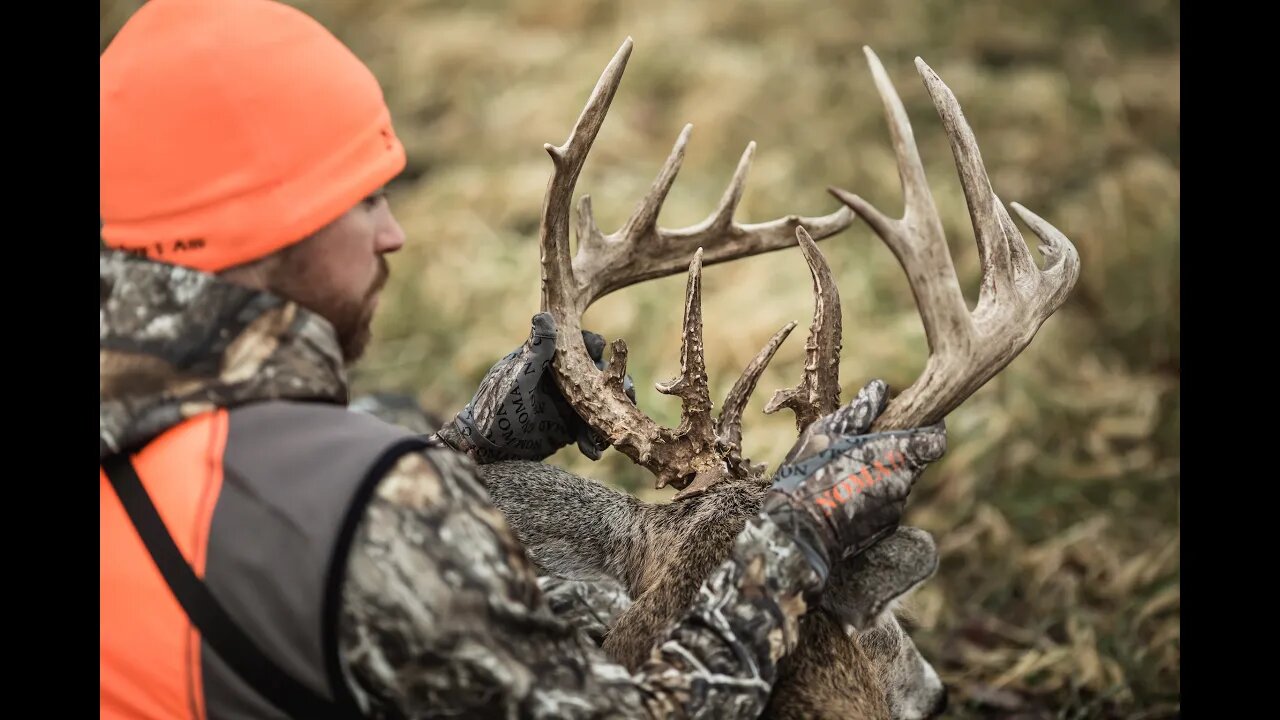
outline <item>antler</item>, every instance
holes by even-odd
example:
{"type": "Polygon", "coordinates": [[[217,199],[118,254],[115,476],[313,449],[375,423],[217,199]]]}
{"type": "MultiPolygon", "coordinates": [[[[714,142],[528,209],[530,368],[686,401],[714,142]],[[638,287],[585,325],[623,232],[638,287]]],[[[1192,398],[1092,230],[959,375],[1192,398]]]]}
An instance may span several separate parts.
{"type": "Polygon", "coordinates": [[[586,195],[578,206],[578,253],[570,259],[568,231],[570,205],[576,181],[618,86],[633,44],[628,37],[603,73],[564,146],[545,145],[555,167],[545,197],[541,229],[542,309],[553,314],[559,331],[553,374],[564,397],[589,425],[606,436],[617,449],[656,475],[658,488],[670,483],[685,490],[676,497],[692,495],[727,477],[746,477],[754,471],[740,455],[741,412],[762,371],[793,325],[779,331],[746,370],[729,395],[719,421],[713,424],[702,345],[700,295],[701,267],[792,246],[792,234],[805,227],[819,240],[851,225],[853,213],[843,207],[830,215],[809,218],[792,215],[762,224],[741,225],[732,221],[756,145],[749,144],[717,209],[704,222],[674,231],[656,226],[659,211],[681,165],[691,126],[685,126],[649,193],[622,229],[606,237],[597,227],[586,195]],[[592,362],[581,339],[580,317],[590,304],[606,294],[632,284],[678,272],[690,261],[681,358],[681,377],[658,386],[659,391],[682,399],[682,418],[678,429],[663,428],[639,411],[622,391],[627,352],[625,342],[615,340],[609,365],[602,373],[592,362]]]}
{"type": "Polygon", "coordinates": [[[804,257],[809,266],[813,282],[815,309],[806,348],[806,362],[802,382],[795,388],[777,391],[763,411],[769,415],[783,408],[792,409],[796,416],[797,428],[800,433],[815,420],[836,410],[839,406],[840,390],[838,375],[842,336],[841,306],[838,288],[833,279],[829,265],[813,240],[803,228],[797,228],[797,237],[804,257]]]}
{"type": "Polygon", "coordinates": [[[976,234],[983,276],[978,303],[971,315],[965,303],[905,109],[876,54],[864,47],[892,134],[905,201],[904,217],[892,220],[858,196],[836,188],[828,190],[863,218],[891,249],[906,272],[925,327],[930,356],[920,378],[891,402],[873,429],[900,429],[938,422],[1008,364],[1028,345],[1044,321],[1063,304],[1079,276],[1079,257],[1073,244],[1056,228],[1016,203],[1011,206],[1042,241],[1045,268],[1039,269],[1005,207],[995,195],[982,162],[977,143],[953,93],[921,58],[914,60],[948,135],[976,234]]]}

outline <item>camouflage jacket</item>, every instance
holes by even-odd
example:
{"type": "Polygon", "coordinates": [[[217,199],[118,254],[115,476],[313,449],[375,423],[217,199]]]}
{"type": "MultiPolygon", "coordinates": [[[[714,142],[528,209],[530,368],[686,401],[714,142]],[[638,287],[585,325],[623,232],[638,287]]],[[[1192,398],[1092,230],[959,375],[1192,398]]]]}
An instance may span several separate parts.
{"type": "MultiPolygon", "coordinates": [[[[794,544],[766,520],[747,524],[731,556],[706,581],[696,602],[636,674],[609,661],[592,639],[602,630],[551,609],[533,568],[464,456],[440,446],[403,457],[378,485],[364,513],[349,555],[340,616],[340,654],[350,686],[369,717],[756,717],[765,706],[780,657],[794,647],[805,596],[819,581],[794,544]]],[[[100,261],[100,449],[102,456],[138,448],[185,419],[214,409],[273,399],[301,399],[346,404],[347,386],[337,343],[329,323],[294,304],[205,274],[105,250],[100,261]]]]}

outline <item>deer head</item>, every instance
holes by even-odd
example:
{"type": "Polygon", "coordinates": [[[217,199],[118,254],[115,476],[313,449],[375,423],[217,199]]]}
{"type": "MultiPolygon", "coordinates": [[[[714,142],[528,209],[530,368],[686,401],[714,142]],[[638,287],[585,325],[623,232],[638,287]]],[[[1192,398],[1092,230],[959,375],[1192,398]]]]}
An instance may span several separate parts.
{"type": "Polygon", "coordinates": [[[858,556],[836,565],[819,609],[806,616],[801,628],[801,639],[773,691],[767,716],[778,718],[883,718],[895,720],[920,720],[937,716],[946,708],[947,692],[937,673],[918,650],[901,621],[901,607],[912,591],[933,575],[938,565],[938,552],[930,534],[917,528],[903,526],[858,556]]]}

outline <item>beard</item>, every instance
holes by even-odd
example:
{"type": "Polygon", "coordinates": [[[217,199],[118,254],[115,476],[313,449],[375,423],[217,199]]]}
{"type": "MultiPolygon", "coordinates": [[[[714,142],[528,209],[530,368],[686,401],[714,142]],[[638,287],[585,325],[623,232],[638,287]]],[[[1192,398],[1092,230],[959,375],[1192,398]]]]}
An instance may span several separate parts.
{"type": "Polygon", "coordinates": [[[277,294],[295,301],[307,309],[326,319],[333,327],[345,364],[352,364],[362,356],[371,338],[371,330],[376,298],[389,279],[389,267],[384,256],[378,256],[377,274],[364,294],[358,298],[341,297],[324,291],[327,286],[324,278],[318,278],[303,253],[287,254],[278,269],[272,287],[277,294]]]}
{"type": "Polygon", "coordinates": [[[371,330],[376,298],[389,279],[389,269],[385,258],[378,256],[378,273],[363,297],[358,300],[344,303],[335,303],[335,307],[318,311],[333,324],[345,363],[352,364],[362,356],[372,336],[371,330]]]}

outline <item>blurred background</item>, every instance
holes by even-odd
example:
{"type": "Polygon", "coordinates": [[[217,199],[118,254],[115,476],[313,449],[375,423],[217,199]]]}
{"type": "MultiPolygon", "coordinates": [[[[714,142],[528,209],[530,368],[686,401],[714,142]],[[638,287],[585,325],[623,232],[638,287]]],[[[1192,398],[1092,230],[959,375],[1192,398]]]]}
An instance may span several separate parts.
{"type": "MultiPolygon", "coordinates": [[[[917,485],[905,520],[934,534],[942,555],[940,570],[914,596],[915,641],[952,688],[953,717],[1175,717],[1180,697],[1179,389],[1180,5],[1166,0],[1043,2],[1004,0],[805,3],[789,0],[694,3],[666,0],[624,4],[602,0],[312,0],[292,2],[327,26],[369,64],[382,83],[410,161],[390,196],[411,243],[395,258],[369,353],[353,375],[356,390],[405,390],[445,418],[466,404],[489,365],[522,342],[539,307],[538,224],[551,164],[542,143],[563,143],[604,67],[627,35],[636,42],[626,73],[574,195],[591,194],[601,229],[615,231],[642,198],[685,122],[694,126],[685,162],[660,219],[667,228],[698,223],[715,207],[747,142],[759,144],[737,220],[761,222],[792,213],[818,216],[838,209],[828,184],[858,193],[892,216],[902,213],[901,192],[885,120],[861,47],[877,51],[906,105],[970,306],[976,301],[979,276],[973,233],[945,135],[912,62],[921,55],[955,92],[978,139],[995,190],[1005,202],[1018,201],[1061,229],[1079,249],[1083,272],[1071,297],[1012,364],[948,417],[950,452],[917,485]]],[[[745,416],[745,451],[754,460],[776,465],[795,439],[793,416],[760,412],[774,390],[798,382],[812,303],[809,273],[797,249],[706,268],[703,293],[708,371],[716,404],[769,336],[790,319],[800,324],[765,374],[745,416]]],[[[874,376],[901,390],[915,380],[928,354],[906,278],[887,248],[861,221],[820,245],[838,279],[843,305],[844,349],[840,370],[845,399],[874,376]]],[[[680,404],[652,387],[678,373],[683,276],[630,287],[600,301],[585,316],[585,327],[628,342],[640,406],[664,425],[678,422],[680,404]]],[[[671,496],[615,450],[594,464],[570,447],[551,461],[656,501],[671,496]]],[[[100,0],[102,48],[141,2],[100,0]]]]}

